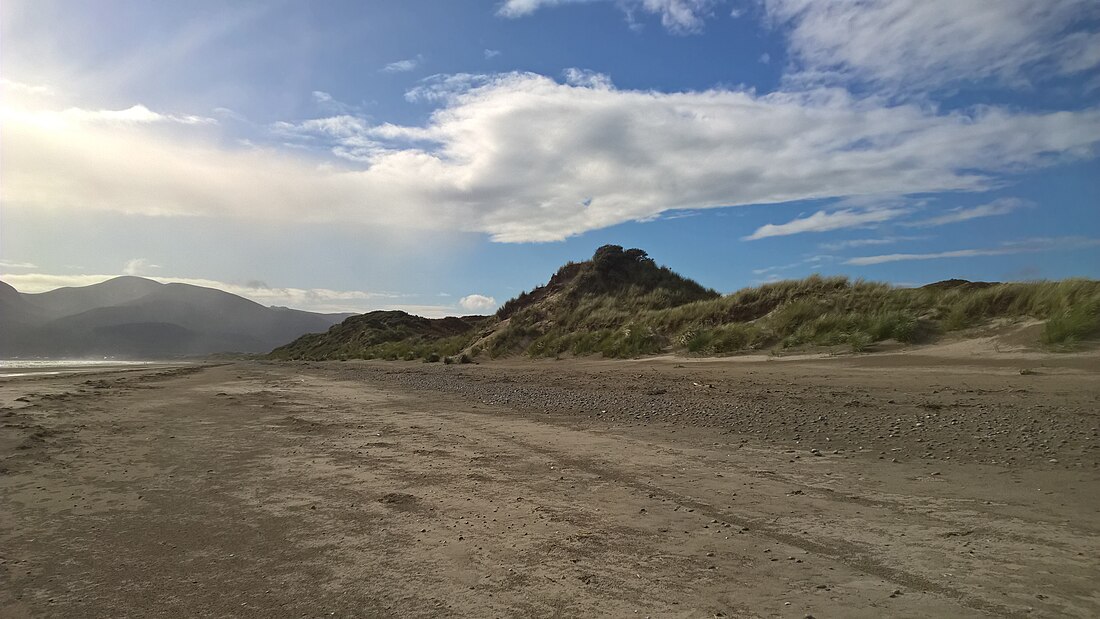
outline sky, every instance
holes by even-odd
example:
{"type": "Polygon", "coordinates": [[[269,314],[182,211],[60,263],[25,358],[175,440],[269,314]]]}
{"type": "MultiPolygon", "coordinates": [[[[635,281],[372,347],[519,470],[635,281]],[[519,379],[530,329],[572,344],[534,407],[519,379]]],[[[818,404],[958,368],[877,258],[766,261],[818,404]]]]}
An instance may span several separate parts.
{"type": "Polygon", "coordinates": [[[0,10],[0,279],[27,293],[87,284],[124,274],[216,287],[269,304],[324,312],[401,308],[425,316],[489,313],[504,301],[545,281],[564,261],[586,259],[604,243],[643,248],[658,262],[721,292],[820,272],[913,286],[950,278],[1002,281],[1100,276],[1100,4],[1092,0],[469,0],[210,2],[4,0],[0,10]]]}

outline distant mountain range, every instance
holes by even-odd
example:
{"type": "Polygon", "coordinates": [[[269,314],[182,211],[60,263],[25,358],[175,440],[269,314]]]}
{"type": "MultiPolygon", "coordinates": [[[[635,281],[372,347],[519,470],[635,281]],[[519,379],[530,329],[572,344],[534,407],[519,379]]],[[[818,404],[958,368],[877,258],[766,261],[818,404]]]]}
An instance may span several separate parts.
{"type": "Polygon", "coordinates": [[[62,358],[110,356],[131,358],[156,359],[226,352],[263,353],[305,334],[325,331],[352,314],[324,314],[262,305],[220,290],[178,283],[165,284],[139,277],[125,276],[88,286],[63,288],[39,294],[22,294],[6,283],[0,282],[0,356],[62,358]]]}

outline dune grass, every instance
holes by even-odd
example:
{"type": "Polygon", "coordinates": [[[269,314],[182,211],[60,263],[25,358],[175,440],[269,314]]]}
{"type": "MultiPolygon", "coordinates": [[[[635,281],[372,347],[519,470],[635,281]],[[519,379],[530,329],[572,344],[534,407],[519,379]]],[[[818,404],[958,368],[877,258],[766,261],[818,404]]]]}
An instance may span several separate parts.
{"type": "Polygon", "coordinates": [[[914,344],[935,335],[986,324],[995,319],[1038,319],[1047,321],[1042,338],[1048,346],[1067,347],[1100,333],[1100,282],[1080,279],[983,285],[977,284],[905,288],[841,277],[812,276],[806,279],[777,282],[714,298],[669,306],[666,300],[671,296],[658,289],[643,293],[626,287],[620,294],[586,295],[516,310],[489,350],[494,356],[522,351],[534,356],[601,354],[607,357],[633,357],[673,349],[701,355],[727,354],[771,348],[787,349],[805,346],[847,346],[857,352],[885,339],[914,344]]]}
{"type": "Polygon", "coordinates": [[[609,245],[597,249],[591,261],[564,264],[546,284],[506,302],[493,317],[444,318],[431,320],[395,311],[380,311],[349,318],[325,334],[308,335],[271,353],[272,358],[301,359],[391,359],[462,362],[461,354],[499,356],[522,354],[538,357],[597,354],[618,359],[672,351],[703,355],[726,355],[750,351],[842,346],[859,352],[885,340],[914,344],[945,333],[986,325],[996,320],[1036,319],[1045,321],[1041,342],[1056,350],[1065,350],[1100,334],[1100,282],[1086,279],[995,284],[949,281],[918,288],[898,288],[888,284],[814,275],[804,279],[775,282],[722,295],[653,262],[644,251],[609,245]]]}

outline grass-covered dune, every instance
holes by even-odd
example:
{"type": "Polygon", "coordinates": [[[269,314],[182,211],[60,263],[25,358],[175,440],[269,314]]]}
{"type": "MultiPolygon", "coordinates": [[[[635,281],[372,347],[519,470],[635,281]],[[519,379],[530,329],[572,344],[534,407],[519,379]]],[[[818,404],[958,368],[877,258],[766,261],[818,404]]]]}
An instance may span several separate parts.
{"type": "Polygon", "coordinates": [[[397,360],[429,359],[434,360],[459,353],[468,343],[473,331],[488,324],[492,319],[482,316],[430,319],[411,315],[402,311],[377,311],[350,317],[332,327],[325,333],[309,334],[275,350],[268,356],[277,359],[370,359],[375,358],[397,360]]]}
{"type": "Polygon", "coordinates": [[[629,357],[666,352],[719,355],[759,350],[844,346],[859,352],[884,339],[910,344],[929,341],[948,333],[1005,320],[1045,320],[1038,343],[1064,349],[1100,334],[1100,282],[1082,279],[1018,283],[981,283],[952,280],[917,288],[898,288],[886,284],[815,275],[805,279],[778,282],[721,295],[656,264],[641,250],[607,246],[599,248],[591,260],[564,265],[548,282],[505,303],[494,317],[430,320],[395,312],[377,312],[351,318],[324,334],[306,336],[273,352],[276,358],[335,359],[345,358],[438,359],[460,354],[497,356],[522,354],[544,356],[601,354],[606,357],[629,357]]]}

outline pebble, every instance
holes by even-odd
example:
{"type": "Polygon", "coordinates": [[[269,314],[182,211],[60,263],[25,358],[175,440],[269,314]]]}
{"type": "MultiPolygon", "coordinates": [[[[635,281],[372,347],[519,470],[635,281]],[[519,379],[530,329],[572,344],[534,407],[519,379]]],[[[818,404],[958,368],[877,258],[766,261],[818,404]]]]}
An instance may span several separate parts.
{"type": "MultiPolygon", "coordinates": [[[[900,452],[893,462],[906,460],[905,456],[976,463],[995,463],[1000,467],[1043,466],[1073,467],[1096,459],[1090,452],[1099,430],[1077,404],[1067,396],[1054,399],[1042,389],[1011,391],[1011,398],[984,394],[997,392],[957,384],[920,391],[920,378],[913,378],[910,394],[880,400],[883,387],[863,387],[855,400],[852,388],[825,389],[792,379],[777,389],[774,376],[738,375],[737,389],[726,389],[717,373],[691,378],[665,371],[635,374],[579,370],[547,365],[546,369],[396,364],[329,365],[348,378],[393,382],[409,389],[446,392],[503,407],[589,416],[599,410],[601,423],[636,422],[667,424],[670,434],[676,426],[727,429],[786,446],[823,441],[830,443],[830,452],[855,451],[861,446],[868,456],[892,447],[900,452]],[[893,417],[882,417],[883,404],[892,404],[893,417]],[[956,406],[965,406],[965,414],[955,414],[956,406]],[[715,387],[702,390],[693,383],[715,387]],[[662,390],[660,399],[648,394],[662,390]],[[935,392],[936,401],[927,400],[935,392]]],[[[825,454],[817,448],[808,451],[816,457],[825,454]]]]}

